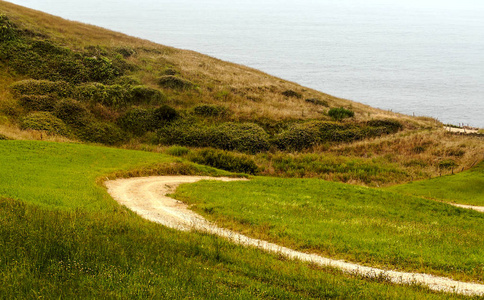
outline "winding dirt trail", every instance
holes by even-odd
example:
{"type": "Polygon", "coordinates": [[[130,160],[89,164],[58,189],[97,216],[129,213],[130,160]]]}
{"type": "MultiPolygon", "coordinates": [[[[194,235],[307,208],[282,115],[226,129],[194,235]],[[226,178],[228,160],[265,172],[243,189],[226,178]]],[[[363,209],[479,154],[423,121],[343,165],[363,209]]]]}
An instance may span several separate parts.
{"type": "Polygon", "coordinates": [[[466,295],[477,295],[484,296],[484,284],[461,282],[446,278],[426,274],[401,272],[368,267],[339,260],[331,259],[316,255],[300,252],[258,239],[254,239],[232,231],[218,227],[212,224],[199,215],[190,210],[186,204],[166,196],[166,194],[173,192],[179,184],[195,182],[201,180],[214,180],[231,181],[239,179],[225,178],[217,178],[194,176],[158,176],[154,177],[144,177],[125,179],[119,179],[105,182],[106,187],[113,198],[145,218],[172,228],[185,231],[193,229],[203,231],[221,236],[238,244],[256,247],[270,252],[274,252],[289,258],[309,262],[323,266],[329,266],[337,268],[349,273],[355,273],[373,277],[383,276],[392,282],[398,284],[407,284],[418,283],[428,286],[431,290],[453,292],[466,295]]]}

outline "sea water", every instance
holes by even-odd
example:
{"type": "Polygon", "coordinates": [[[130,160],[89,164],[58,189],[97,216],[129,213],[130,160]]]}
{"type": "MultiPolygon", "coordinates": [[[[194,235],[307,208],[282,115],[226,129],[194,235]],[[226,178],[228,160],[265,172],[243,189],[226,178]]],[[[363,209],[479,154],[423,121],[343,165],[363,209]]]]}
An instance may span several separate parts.
{"type": "Polygon", "coordinates": [[[13,0],[12,2],[66,18],[96,25],[154,41],[166,45],[193,50],[225,60],[254,67],[276,76],[334,95],[388,110],[410,114],[432,116],[445,123],[463,123],[484,128],[484,0],[248,0],[125,0],[121,1],[107,0],[13,0]]]}

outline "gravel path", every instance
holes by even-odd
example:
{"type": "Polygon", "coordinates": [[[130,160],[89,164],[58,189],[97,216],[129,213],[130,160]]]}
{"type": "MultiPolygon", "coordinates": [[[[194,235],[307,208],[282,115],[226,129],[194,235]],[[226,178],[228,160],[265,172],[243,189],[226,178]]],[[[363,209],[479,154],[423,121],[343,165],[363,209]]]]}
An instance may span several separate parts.
{"type": "Polygon", "coordinates": [[[313,254],[309,254],[297,251],[258,239],[254,239],[232,231],[215,226],[199,215],[190,210],[186,204],[165,196],[174,191],[177,186],[182,183],[190,183],[202,180],[214,180],[231,181],[239,179],[225,178],[215,178],[195,176],[157,176],[155,177],[144,177],[125,179],[119,179],[105,182],[106,187],[113,198],[145,218],[172,228],[185,231],[193,229],[203,231],[221,236],[241,245],[252,246],[268,251],[278,253],[292,259],[310,262],[323,266],[329,266],[337,268],[349,273],[355,273],[373,277],[383,276],[395,284],[409,284],[416,283],[425,285],[436,291],[455,292],[460,294],[484,296],[484,284],[462,282],[426,274],[401,272],[368,267],[339,260],[330,259],[313,254]]]}

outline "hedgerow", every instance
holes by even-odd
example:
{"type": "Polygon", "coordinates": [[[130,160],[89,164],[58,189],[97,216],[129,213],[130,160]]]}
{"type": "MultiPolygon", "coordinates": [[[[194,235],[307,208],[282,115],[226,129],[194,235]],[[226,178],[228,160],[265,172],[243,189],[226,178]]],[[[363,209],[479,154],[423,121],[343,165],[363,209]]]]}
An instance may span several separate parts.
{"type": "Polygon", "coordinates": [[[270,148],[269,135],[258,125],[251,123],[225,123],[221,125],[207,126],[201,126],[194,124],[188,124],[179,122],[169,126],[165,126],[158,131],[159,140],[162,144],[191,146],[198,147],[212,147],[227,150],[235,150],[243,152],[254,153],[266,151],[270,148]]]}

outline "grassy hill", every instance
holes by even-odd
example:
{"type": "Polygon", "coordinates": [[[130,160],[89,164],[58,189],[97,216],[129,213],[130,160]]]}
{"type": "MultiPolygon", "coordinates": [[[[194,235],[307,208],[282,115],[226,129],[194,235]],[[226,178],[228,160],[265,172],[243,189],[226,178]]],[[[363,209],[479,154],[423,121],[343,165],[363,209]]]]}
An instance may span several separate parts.
{"type": "MultiPolygon", "coordinates": [[[[183,187],[176,196],[195,204],[200,212],[223,225],[296,248],[373,265],[434,273],[465,280],[482,279],[482,215],[412,196],[319,180],[323,179],[368,186],[386,186],[463,171],[481,161],[484,148],[481,138],[448,134],[435,119],[400,115],[315,91],[247,67],[225,62],[191,51],[172,48],[89,25],[69,21],[0,0],[0,298],[65,298],[322,299],[444,299],[465,297],[431,292],[421,286],[395,286],[382,278],[370,279],[298,262],[238,246],[211,235],[195,232],[181,233],[147,221],[116,203],[101,185],[106,178],[171,174],[193,174],[237,176],[235,172],[273,177],[255,177],[250,182],[226,184],[199,182],[197,191],[183,187]]],[[[394,188],[398,192],[427,196],[427,187],[435,183],[448,192],[450,201],[471,202],[479,192],[481,163],[475,171],[394,188]]]]}
{"type": "MultiPolygon", "coordinates": [[[[427,178],[469,168],[484,149],[481,138],[445,134],[438,121],[428,118],[407,116],[377,109],[355,102],[331,96],[240,65],[225,62],[194,52],[172,48],[89,25],[68,21],[43,13],[0,1],[0,134],[6,138],[66,141],[70,140],[99,143],[139,149],[159,149],[171,145],[184,146],[197,149],[209,147],[229,152],[257,164],[257,174],[286,177],[315,177],[364,185],[381,186],[427,178]]],[[[207,163],[208,159],[198,159],[198,163],[207,163]]]]}

